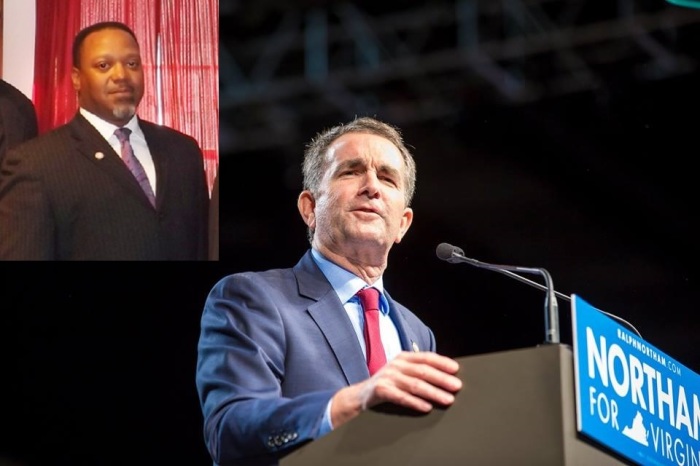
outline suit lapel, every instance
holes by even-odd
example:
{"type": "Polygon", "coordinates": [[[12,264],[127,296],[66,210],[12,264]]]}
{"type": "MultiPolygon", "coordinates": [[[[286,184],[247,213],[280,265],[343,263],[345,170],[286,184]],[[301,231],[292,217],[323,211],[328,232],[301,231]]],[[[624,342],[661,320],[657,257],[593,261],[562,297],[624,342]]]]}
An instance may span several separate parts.
{"type": "Polygon", "coordinates": [[[336,358],[343,372],[348,383],[352,384],[366,379],[369,375],[360,346],[351,323],[345,311],[336,294],[331,289],[330,293],[313,305],[309,307],[308,312],[317,324],[324,335],[336,358]]]}
{"type": "Polygon", "coordinates": [[[341,302],[323,274],[313,261],[309,251],[294,269],[298,283],[300,295],[310,298],[316,301],[308,307],[306,311],[316,323],[326,339],[340,366],[348,383],[353,384],[366,379],[369,375],[360,346],[351,323],[341,302]]]}
{"type": "Polygon", "coordinates": [[[135,178],[115,151],[96,129],[78,113],[69,124],[71,135],[74,140],[77,152],[100,170],[106,173],[124,188],[130,194],[140,199],[151,209],[150,203],[135,178]]]}
{"type": "Polygon", "coordinates": [[[420,341],[412,328],[407,323],[403,315],[398,309],[397,305],[385,289],[384,293],[389,303],[390,309],[390,314],[398,332],[401,343],[402,350],[409,351],[427,350],[427,347],[422,347],[420,341]]]}

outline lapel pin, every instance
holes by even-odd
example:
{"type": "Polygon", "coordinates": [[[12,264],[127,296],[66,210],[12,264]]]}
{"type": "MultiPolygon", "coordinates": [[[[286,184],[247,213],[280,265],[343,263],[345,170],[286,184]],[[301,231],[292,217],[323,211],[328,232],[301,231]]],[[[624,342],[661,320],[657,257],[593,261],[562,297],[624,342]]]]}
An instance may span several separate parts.
{"type": "Polygon", "coordinates": [[[94,156],[97,160],[102,160],[104,157],[104,153],[102,152],[96,152],[94,156]]]}
{"type": "Polygon", "coordinates": [[[416,342],[414,341],[412,341],[412,348],[414,352],[418,352],[420,351],[418,346],[416,342]]]}

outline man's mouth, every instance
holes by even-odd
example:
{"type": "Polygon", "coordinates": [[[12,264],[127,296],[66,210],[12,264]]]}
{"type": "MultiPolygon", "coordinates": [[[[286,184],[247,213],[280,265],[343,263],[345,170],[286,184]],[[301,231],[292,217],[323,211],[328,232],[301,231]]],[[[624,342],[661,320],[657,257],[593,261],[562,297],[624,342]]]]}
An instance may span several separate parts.
{"type": "Polygon", "coordinates": [[[362,207],[354,209],[357,212],[368,214],[371,214],[380,215],[378,211],[371,208],[362,207]]]}

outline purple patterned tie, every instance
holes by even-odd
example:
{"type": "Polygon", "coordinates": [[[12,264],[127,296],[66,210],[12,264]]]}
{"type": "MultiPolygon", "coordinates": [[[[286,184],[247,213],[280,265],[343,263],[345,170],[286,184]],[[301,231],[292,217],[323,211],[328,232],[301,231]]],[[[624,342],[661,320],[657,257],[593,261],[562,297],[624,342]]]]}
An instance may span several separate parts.
{"type": "Polygon", "coordinates": [[[118,128],[115,132],[115,134],[121,144],[121,158],[135,177],[141,187],[147,196],[152,206],[155,207],[155,196],[144,169],[142,165],[135,156],[129,139],[131,130],[127,128],[118,128]]]}

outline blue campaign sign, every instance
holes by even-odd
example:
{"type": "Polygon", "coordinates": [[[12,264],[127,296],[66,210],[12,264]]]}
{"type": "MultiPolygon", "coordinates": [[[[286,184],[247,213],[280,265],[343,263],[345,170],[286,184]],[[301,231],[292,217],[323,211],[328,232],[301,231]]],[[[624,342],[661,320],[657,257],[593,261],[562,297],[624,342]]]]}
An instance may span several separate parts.
{"type": "Polygon", "coordinates": [[[700,376],[664,353],[574,294],[572,300],[572,313],[577,422],[578,431],[623,456],[642,465],[700,466],[700,376]]]}

